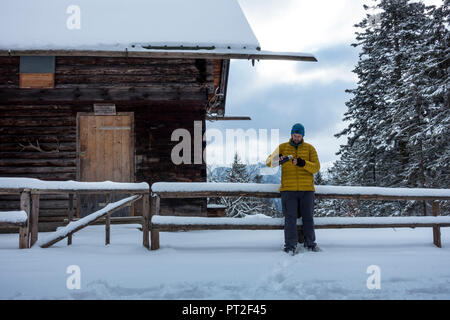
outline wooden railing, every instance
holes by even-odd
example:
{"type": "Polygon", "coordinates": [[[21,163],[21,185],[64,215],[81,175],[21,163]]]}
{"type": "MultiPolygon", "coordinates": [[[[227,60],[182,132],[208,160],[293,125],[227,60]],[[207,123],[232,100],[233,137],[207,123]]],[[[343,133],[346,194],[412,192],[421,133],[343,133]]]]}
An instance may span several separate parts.
{"type": "MultiPolygon", "coordinates": [[[[127,183],[93,182],[57,181],[42,181],[37,179],[19,178],[0,178],[0,195],[20,194],[20,210],[27,212],[28,220],[26,226],[23,227],[23,235],[21,235],[20,248],[30,248],[38,241],[39,206],[40,194],[63,194],[68,195],[68,222],[72,222],[74,215],[74,195],[90,194],[103,194],[107,195],[107,207],[110,202],[111,194],[132,194],[136,196],[125,203],[121,203],[116,206],[111,206],[111,210],[106,210],[106,212],[102,212],[94,219],[77,220],[79,225],[73,230],[57,241],[67,237],[69,246],[72,242],[72,234],[87,226],[94,223],[105,216],[105,244],[110,244],[110,215],[114,212],[142,198],[142,207],[143,216],[141,218],[143,230],[148,232],[148,221],[144,217],[148,217],[149,205],[149,186],[145,183],[127,183]]],[[[47,247],[55,242],[52,238],[49,242],[41,244],[42,247],[47,247]]]]}
{"type": "MultiPolygon", "coordinates": [[[[234,222],[240,219],[232,218],[207,218],[207,224],[197,218],[192,218],[188,223],[171,221],[165,222],[161,219],[153,219],[160,215],[160,198],[244,197],[280,198],[279,185],[263,184],[191,183],[156,183],[152,185],[152,194],[150,198],[148,184],[122,184],[129,187],[122,187],[117,183],[112,186],[104,186],[100,183],[80,182],[60,182],[42,181],[35,179],[27,179],[22,183],[9,183],[14,179],[0,178],[0,194],[20,194],[20,210],[26,212],[28,218],[25,224],[21,225],[20,248],[27,248],[33,246],[38,239],[39,207],[39,198],[41,194],[69,194],[68,212],[68,221],[73,221],[73,203],[74,195],[87,194],[135,194],[124,203],[115,202],[111,204],[108,210],[99,210],[83,221],[77,220],[78,226],[67,229],[40,246],[46,247],[67,237],[69,246],[72,241],[71,237],[73,233],[105,217],[105,243],[110,244],[110,217],[111,213],[132,202],[142,199],[142,215],[143,246],[150,248],[150,235],[152,249],[159,249],[159,231],[165,230],[214,229],[281,229],[283,224],[272,219],[272,225],[241,224],[237,226],[234,222]],[[227,224],[230,220],[234,219],[233,223],[227,224]],[[228,219],[226,224],[221,219],[228,219]]],[[[383,200],[381,201],[409,200],[432,201],[433,216],[437,217],[439,213],[439,201],[450,200],[450,189],[409,189],[391,188],[316,186],[316,199],[323,199],[383,200]]],[[[417,222],[405,220],[382,222],[380,217],[376,222],[367,223],[367,220],[354,223],[347,223],[341,219],[324,221],[317,224],[317,228],[345,228],[357,227],[366,228],[389,227],[432,227],[434,242],[437,246],[441,246],[440,227],[450,226],[450,217],[443,217],[439,220],[421,220],[417,222]]]]}
{"type": "MultiPolygon", "coordinates": [[[[160,199],[165,198],[247,197],[274,198],[279,198],[281,195],[279,191],[280,185],[266,184],[216,183],[205,183],[159,182],[152,185],[150,230],[151,234],[151,246],[153,250],[159,248],[159,231],[219,229],[283,229],[283,222],[270,219],[272,223],[256,225],[248,222],[238,223],[229,219],[240,219],[236,218],[194,218],[178,217],[164,220],[164,217],[160,217],[160,199]]],[[[379,200],[383,201],[408,200],[431,201],[433,216],[437,217],[439,213],[439,201],[450,200],[450,189],[419,189],[397,188],[361,187],[316,186],[315,198],[321,199],[379,200]]],[[[433,227],[433,241],[436,246],[441,247],[440,227],[450,226],[450,217],[431,220],[418,219],[418,222],[405,219],[395,218],[394,223],[390,220],[385,222],[381,218],[376,218],[368,223],[366,219],[357,221],[358,218],[342,218],[336,217],[333,221],[328,218],[315,218],[317,228],[357,228],[404,227],[433,227]],[[354,219],[346,222],[341,219],[354,219]]],[[[144,233],[144,244],[149,242],[144,233]]]]}

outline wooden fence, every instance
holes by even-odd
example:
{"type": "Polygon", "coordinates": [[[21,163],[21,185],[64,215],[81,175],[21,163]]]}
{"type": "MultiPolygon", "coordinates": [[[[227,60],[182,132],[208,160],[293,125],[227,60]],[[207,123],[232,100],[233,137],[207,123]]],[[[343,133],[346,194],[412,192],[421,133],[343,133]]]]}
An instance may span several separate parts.
{"type": "MultiPolygon", "coordinates": [[[[279,222],[265,224],[237,223],[231,220],[236,218],[207,218],[208,220],[195,218],[175,217],[166,220],[160,216],[160,198],[190,198],[223,197],[245,197],[280,198],[279,185],[260,184],[220,183],[154,183],[152,187],[150,228],[151,232],[151,250],[159,249],[159,231],[222,229],[282,229],[284,224],[279,222]]],[[[439,213],[439,201],[450,200],[450,189],[419,189],[397,188],[360,187],[316,186],[315,199],[377,200],[384,201],[407,200],[432,201],[433,216],[437,217],[439,213]]],[[[347,218],[347,222],[342,218],[336,217],[335,219],[316,223],[316,228],[374,228],[397,227],[433,227],[433,241],[436,246],[441,247],[440,227],[450,227],[450,217],[432,220],[417,219],[414,221],[397,218],[384,222],[379,220],[367,222],[367,219],[359,220],[353,220],[359,218],[347,218]]],[[[144,245],[148,244],[148,239],[144,233],[144,245]]],[[[315,218],[316,222],[322,218],[315,218]]]]}
{"type": "MultiPolygon", "coordinates": [[[[14,182],[14,178],[1,178],[0,185],[0,195],[9,194],[20,194],[20,210],[25,211],[28,217],[26,224],[21,229],[19,248],[30,248],[37,242],[38,238],[39,208],[39,199],[41,194],[64,194],[69,195],[68,208],[68,222],[74,221],[74,196],[84,194],[106,194],[109,200],[112,194],[132,194],[137,196],[124,204],[120,204],[120,207],[112,206],[110,210],[100,215],[93,221],[86,219],[86,224],[80,223],[81,227],[67,234],[64,238],[68,237],[68,245],[72,244],[72,234],[90,224],[93,224],[101,218],[105,217],[105,243],[109,245],[110,239],[110,215],[114,212],[122,208],[132,202],[142,199],[143,213],[149,211],[149,188],[147,184],[117,183],[113,183],[107,182],[106,188],[104,183],[91,182],[47,181],[41,181],[37,179],[26,179],[24,183],[14,182]],[[44,188],[34,187],[33,184],[46,186],[44,188]],[[9,184],[13,186],[4,187],[9,184]],[[52,188],[52,184],[56,187],[52,188]]],[[[141,216],[142,226],[145,234],[146,227],[148,233],[148,222],[141,216]]],[[[47,247],[44,243],[42,246],[47,247]]],[[[148,214],[143,215],[148,217],[148,214]]]]}
{"type": "MultiPolygon", "coordinates": [[[[171,217],[165,220],[160,215],[160,199],[167,198],[245,197],[277,198],[281,196],[279,190],[279,185],[263,184],[191,183],[156,183],[152,185],[151,198],[148,184],[122,184],[129,187],[120,187],[120,182],[111,187],[103,187],[97,183],[81,182],[67,182],[69,187],[61,187],[61,182],[45,181],[46,187],[28,187],[27,183],[4,187],[4,178],[0,178],[0,194],[20,194],[20,210],[26,213],[26,221],[20,221],[14,225],[21,227],[19,248],[28,248],[34,245],[38,239],[39,205],[39,197],[43,194],[69,194],[68,213],[68,223],[73,220],[74,196],[82,194],[131,194],[135,196],[111,204],[104,210],[102,209],[89,216],[79,220],[76,227],[67,229],[40,246],[47,247],[67,236],[69,246],[72,242],[72,234],[88,225],[95,223],[101,218],[105,217],[105,243],[110,244],[110,214],[130,203],[142,199],[142,208],[143,216],[138,219],[142,222],[143,239],[143,247],[154,249],[159,249],[159,231],[190,230],[221,229],[282,229],[284,224],[274,219],[265,219],[272,222],[263,224],[241,223],[243,219],[231,218],[211,218],[187,217],[171,217]],[[74,183],[76,187],[70,188],[74,183]],[[54,184],[54,188],[48,187],[54,184]]],[[[432,201],[433,216],[439,216],[439,201],[450,200],[450,189],[419,189],[364,187],[350,187],[316,186],[316,199],[378,200],[383,201],[406,200],[432,201]]],[[[371,228],[394,227],[432,227],[434,245],[441,247],[440,227],[450,227],[450,216],[432,220],[419,219],[411,220],[396,218],[385,222],[380,218],[372,218],[377,220],[343,220],[348,218],[337,218],[333,220],[319,220],[325,218],[315,218],[317,228],[371,228]]],[[[418,218],[431,218],[429,217],[414,217],[418,218]]]]}

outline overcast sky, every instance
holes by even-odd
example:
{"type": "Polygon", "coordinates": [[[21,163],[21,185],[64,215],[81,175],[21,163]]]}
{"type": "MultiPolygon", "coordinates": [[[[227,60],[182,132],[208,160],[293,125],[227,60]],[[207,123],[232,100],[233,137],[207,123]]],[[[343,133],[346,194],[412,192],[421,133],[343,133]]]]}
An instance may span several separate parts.
{"type": "MultiPolygon", "coordinates": [[[[292,124],[299,122],[306,127],[305,141],[314,145],[318,153],[323,169],[327,168],[338,158],[335,154],[339,149],[339,145],[345,143],[344,138],[338,139],[333,136],[347,125],[341,120],[346,110],[345,102],[351,97],[344,90],[356,87],[357,78],[352,71],[358,60],[358,49],[351,46],[355,38],[354,24],[360,22],[366,13],[362,4],[373,4],[369,0],[238,0],[250,25],[261,45],[262,50],[300,52],[313,53],[319,62],[260,61],[253,68],[249,61],[232,60],[230,70],[226,107],[226,115],[235,116],[250,116],[252,121],[229,121],[207,122],[207,129],[218,129],[223,132],[224,144],[226,140],[225,129],[264,129],[268,130],[270,139],[270,129],[279,129],[280,142],[288,141],[292,124]]],[[[237,147],[244,161],[250,163],[260,161],[272,151],[270,146],[257,149],[252,145],[241,145],[237,147]],[[247,151],[254,156],[247,157],[243,151],[247,151]]],[[[232,157],[221,157],[225,147],[211,140],[207,152],[207,162],[222,165],[232,157]]],[[[274,143],[258,134],[259,143],[274,143]]],[[[440,4],[443,0],[425,0],[425,4],[440,4]]],[[[225,154],[233,154],[229,144],[225,154]]]]}

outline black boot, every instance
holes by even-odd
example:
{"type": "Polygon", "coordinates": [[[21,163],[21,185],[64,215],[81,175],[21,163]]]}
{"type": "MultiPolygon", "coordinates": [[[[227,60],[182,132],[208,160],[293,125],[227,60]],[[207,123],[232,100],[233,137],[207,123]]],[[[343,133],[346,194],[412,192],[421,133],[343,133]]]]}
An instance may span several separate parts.
{"type": "Polygon", "coordinates": [[[309,246],[308,247],[305,243],[305,248],[309,251],[314,252],[318,252],[322,251],[317,244],[314,243],[313,245],[309,246]]]}

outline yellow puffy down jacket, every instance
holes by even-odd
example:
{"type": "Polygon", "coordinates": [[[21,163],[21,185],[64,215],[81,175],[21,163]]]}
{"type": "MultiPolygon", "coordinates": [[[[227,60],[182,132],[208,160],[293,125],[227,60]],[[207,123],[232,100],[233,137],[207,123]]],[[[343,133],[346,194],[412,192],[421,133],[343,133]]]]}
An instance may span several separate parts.
{"type": "Polygon", "coordinates": [[[280,153],[284,156],[292,155],[295,158],[302,158],[307,163],[303,168],[292,164],[292,160],[286,162],[282,164],[281,185],[280,191],[315,191],[314,184],[314,174],[320,170],[320,164],[316,150],[312,145],[303,141],[297,148],[291,145],[290,141],[285,143],[280,144],[278,148],[267,158],[266,163],[268,167],[274,167],[273,162],[274,157],[277,157],[280,153]]]}

